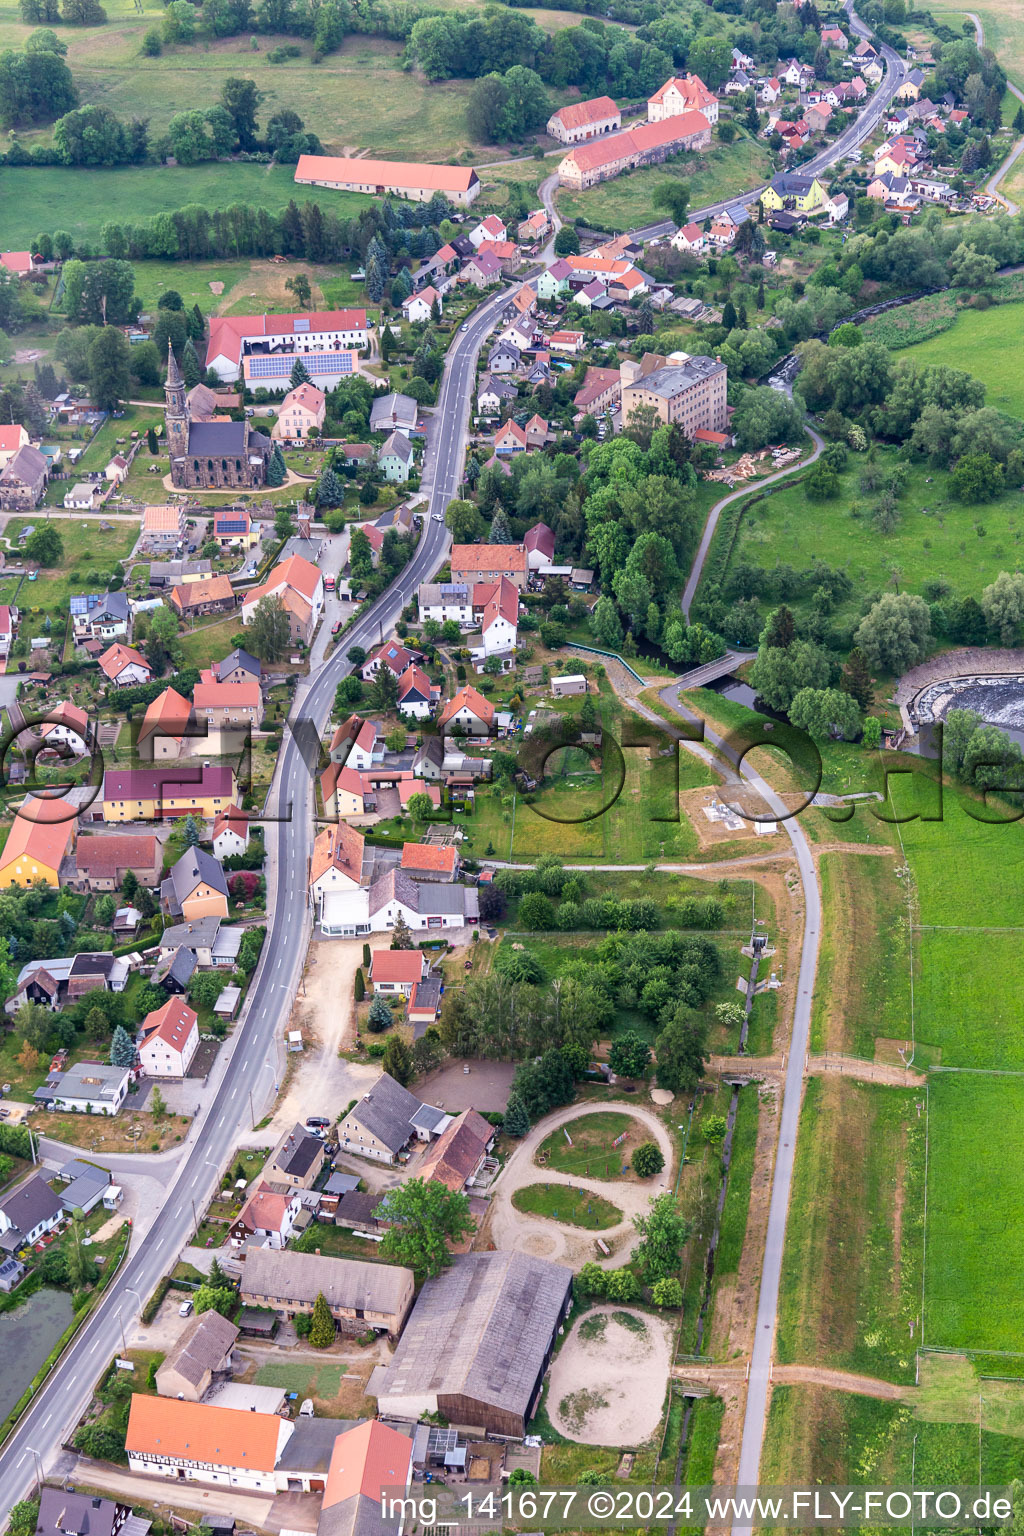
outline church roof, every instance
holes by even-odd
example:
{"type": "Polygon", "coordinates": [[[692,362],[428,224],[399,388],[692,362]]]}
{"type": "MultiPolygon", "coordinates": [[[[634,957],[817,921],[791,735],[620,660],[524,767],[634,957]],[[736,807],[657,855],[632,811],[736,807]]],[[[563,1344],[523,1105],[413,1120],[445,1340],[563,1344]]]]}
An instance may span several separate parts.
{"type": "Polygon", "coordinates": [[[177,362],[174,356],[172,345],[169,340],[168,347],[168,352],[167,385],[171,386],[183,384],[183,379],[177,362]]]}
{"type": "Polygon", "coordinates": [[[240,455],[247,451],[247,422],[220,421],[190,422],[188,440],[188,452],[199,456],[240,455]]]}

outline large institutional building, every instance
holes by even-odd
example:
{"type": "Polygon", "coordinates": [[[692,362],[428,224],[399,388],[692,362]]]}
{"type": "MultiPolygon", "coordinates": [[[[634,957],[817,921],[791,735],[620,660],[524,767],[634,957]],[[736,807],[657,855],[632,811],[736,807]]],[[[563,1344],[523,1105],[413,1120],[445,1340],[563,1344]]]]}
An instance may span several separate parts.
{"type": "Polygon", "coordinates": [[[429,202],[436,192],[441,192],[453,203],[468,207],[479,194],[480,182],[475,170],[470,167],[459,167],[421,163],[348,158],[306,154],[299,157],[294,178],[296,183],[381,196],[396,196],[415,201],[429,202]]]}
{"type": "Polygon", "coordinates": [[[286,390],[295,359],[300,357],[319,388],[332,388],[341,376],[354,372],[356,353],[370,344],[365,308],[306,313],[211,318],[205,365],[225,381],[235,381],[244,373],[247,385],[286,390]]]}
{"type": "Polygon", "coordinates": [[[621,366],[621,407],[623,420],[627,422],[636,405],[652,406],[662,423],[678,425],[689,439],[698,431],[724,432],[728,425],[727,400],[727,367],[722,361],[704,356],[674,353],[667,358],[648,353],[640,363],[628,362],[621,366]]]}
{"type": "Polygon", "coordinates": [[[559,186],[580,190],[640,166],[658,163],[681,151],[707,148],[711,141],[711,126],[706,116],[700,111],[687,111],[656,122],[650,122],[577,145],[560,161],[558,168],[559,186]]]}
{"type": "Polygon", "coordinates": [[[167,376],[165,384],[165,432],[169,450],[172,485],[179,488],[230,489],[255,489],[264,486],[273,445],[270,439],[251,427],[248,419],[238,422],[230,420],[192,422],[183,379],[172,350],[169,346],[167,376]]]}
{"type": "Polygon", "coordinates": [[[621,125],[621,111],[608,95],[595,98],[569,104],[556,110],[547,123],[547,133],[560,142],[568,144],[581,143],[618,130],[621,125]]]}

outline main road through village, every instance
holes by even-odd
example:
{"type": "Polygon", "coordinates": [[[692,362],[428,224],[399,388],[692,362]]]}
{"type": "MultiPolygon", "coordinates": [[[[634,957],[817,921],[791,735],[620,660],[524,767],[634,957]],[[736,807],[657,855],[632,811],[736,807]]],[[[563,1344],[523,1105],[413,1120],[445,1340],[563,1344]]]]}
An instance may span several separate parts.
{"type": "MultiPolygon", "coordinates": [[[[503,293],[483,303],[453,340],[427,433],[422,534],[413,557],[389,589],[352,625],[339,649],[298,688],[267,805],[268,930],[246,1010],[224,1053],[228,1061],[211,1103],[192,1125],[185,1151],[167,1174],[168,1184],[158,1214],[19,1421],[0,1455],[0,1527],[5,1526],[12,1506],[32,1488],[38,1467],[47,1468],[86,1408],[98,1376],[119,1349],[122,1325],[128,1327],[163,1275],[173,1266],[198,1210],[206,1205],[241,1134],[270,1102],[277,1084],[282,1031],[300,980],[311,926],[307,889],[308,861],[315,828],[314,750],[329,717],[337,684],[351,669],[345,654],[354,644],[368,649],[388,630],[419,583],[433,575],[448,552],[449,536],[441,518],[460,484],[477,357],[508,295],[503,293]]],[[[818,940],[819,900],[812,859],[800,829],[787,821],[805,892],[805,928],[789,1069],[785,1089],[741,1457],[741,1483],[757,1480],[775,1322],[775,1311],[818,940]]],[[[903,61],[885,47],[886,78],[862,114],[808,169],[824,168],[869,137],[905,76],[903,61]]],[[[754,774],[747,772],[774,811],[782,811],[773,791],[754,774]]],[[[853,31],[867,33],[848,6],[853,31]]],[[[729,200],[734,203],[756,195],[754,191],[729,200]]]]}

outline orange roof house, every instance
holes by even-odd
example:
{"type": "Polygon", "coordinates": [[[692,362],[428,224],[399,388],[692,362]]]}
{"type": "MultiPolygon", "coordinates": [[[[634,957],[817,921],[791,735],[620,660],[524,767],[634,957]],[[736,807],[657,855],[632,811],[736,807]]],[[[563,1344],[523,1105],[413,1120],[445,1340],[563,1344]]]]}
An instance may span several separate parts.
{"type": "Polygon", "coordinates": [[[450,559],[452,582],[467,584],[475,581],[496,580],[502,575],[514,582],[520,591],[525,588],[527,579],[527,553],[523,545],[457,544],[452,547],[450,559]]]}
{"type": "Polygon", "coordinates": [[[420,163],[362,159],[304,154],[299,157],[294,177],[295,183],[324,186],[379,195],[393,194],[420,201],[428,201],[435,191],[444,192],[454,201],[464,206],[472,202],[479,192],[479,178],[473,168],[420,163]]]}
{"type": "MultiPolygon", "coordinates": [[[[378,1420],[367,1420],[337,1437],[332,1451],[322,1505],[321,1524],[330,1530],[353,1529],[359,1510],[356,1501],[367,1500],[380,1507],[382,1501],[382,1490],[406,1488],[410,1481],[413,1443],[411,1439],[378,1420]],[[324,1522],[323,1514],[344,1504],[352,1507],[352,1521],[342,1524],[336,1515],[324,1522]]],[[[371,1511],[373,1530],[380,1524],[381,1515],[371,1511]]]]}
{"type": "Polygon", "coordinates": [[[227,1408],[168,1397],[133,1394],[126,1438],[129,1467],[136,1472],[159,1471],[166,1477],[168,1463],[182,1466],[186,1478],[209,1479],[208,1467],[230,1469],[256,1478],[255,1486],[273,1488],[274,1469],[280,1453],[294,1429],[294,1424],[274,1414],[227,1408]]]}
{"type": "Polygon", "coordinates": [[[98,658],[98,665],[110,681],[120,686],[148,682],[152,674],[152,670],[144,657],[134,648],[115,642],[98,658]]]}
{"type": "Polygon", "coordinates": [[[439,723],[442,729],[449,725],[461,724],[473,731],[475,722],[484,728],[485,732],[489,730],[494,718],[494,705],[470,685],[465,685],[451,699],[446,702],[439,718],[439,723]]]}
{"type": "Polygon", "coordinates": [[[359,832],[342,821],[320,832],[314,842],[310,871],[310,884],[315,883],[329,872],[337,872],[357,884],[361,882],[364,850],[364,836],[359,832]]]}
{"type": "Polygon", "coordinates": [[[450,881],[455,879],[459,866],[458,855],[454,845],[442,845],[407,842],[402,846],[401,869],[415,877],[419,876],[427,879],[450,881]]]}
{"type": "Polygon", "coordinates": [[[27,797],[18,810],[0,856],[0,887],[18,887],[26,889],[39,882],[59,889],[61,863],[74,846],[77,834],[77,810],[70,801],[62,798],[45,798],[27,797]]]}
{"type": "Polygon", "coordinates": [[[180,757],[193,714],[191,702],[169,686],[147,707],[138,735],[137,750],[146,761],[180,757]]]}

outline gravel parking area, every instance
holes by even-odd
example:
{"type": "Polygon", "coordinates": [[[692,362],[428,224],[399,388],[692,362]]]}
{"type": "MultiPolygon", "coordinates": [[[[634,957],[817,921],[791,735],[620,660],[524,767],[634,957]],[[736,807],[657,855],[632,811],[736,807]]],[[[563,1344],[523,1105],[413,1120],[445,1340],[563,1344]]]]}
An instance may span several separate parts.
{"type": "Polygon", "coordinates": [[[417,1083],[415,1090],[420,1100],[456,1113],[471,1108],[481,1111],[504,1112],[515,1069],[515,1063],[475,1060],[454,1060],[437,1072],[426,1077],[417,1083]]]}
{"type": "Polygon", "coordinates": [[[565,1437],[590,1445],[639,1446],[651,1438],[660,1423],[671,1359],[672,1335],[670,1326],[658,1316],[607,1306],[590,1311],[577,1323],[551,1367],[547,1409],[553,1426],[565,1437]]]}

